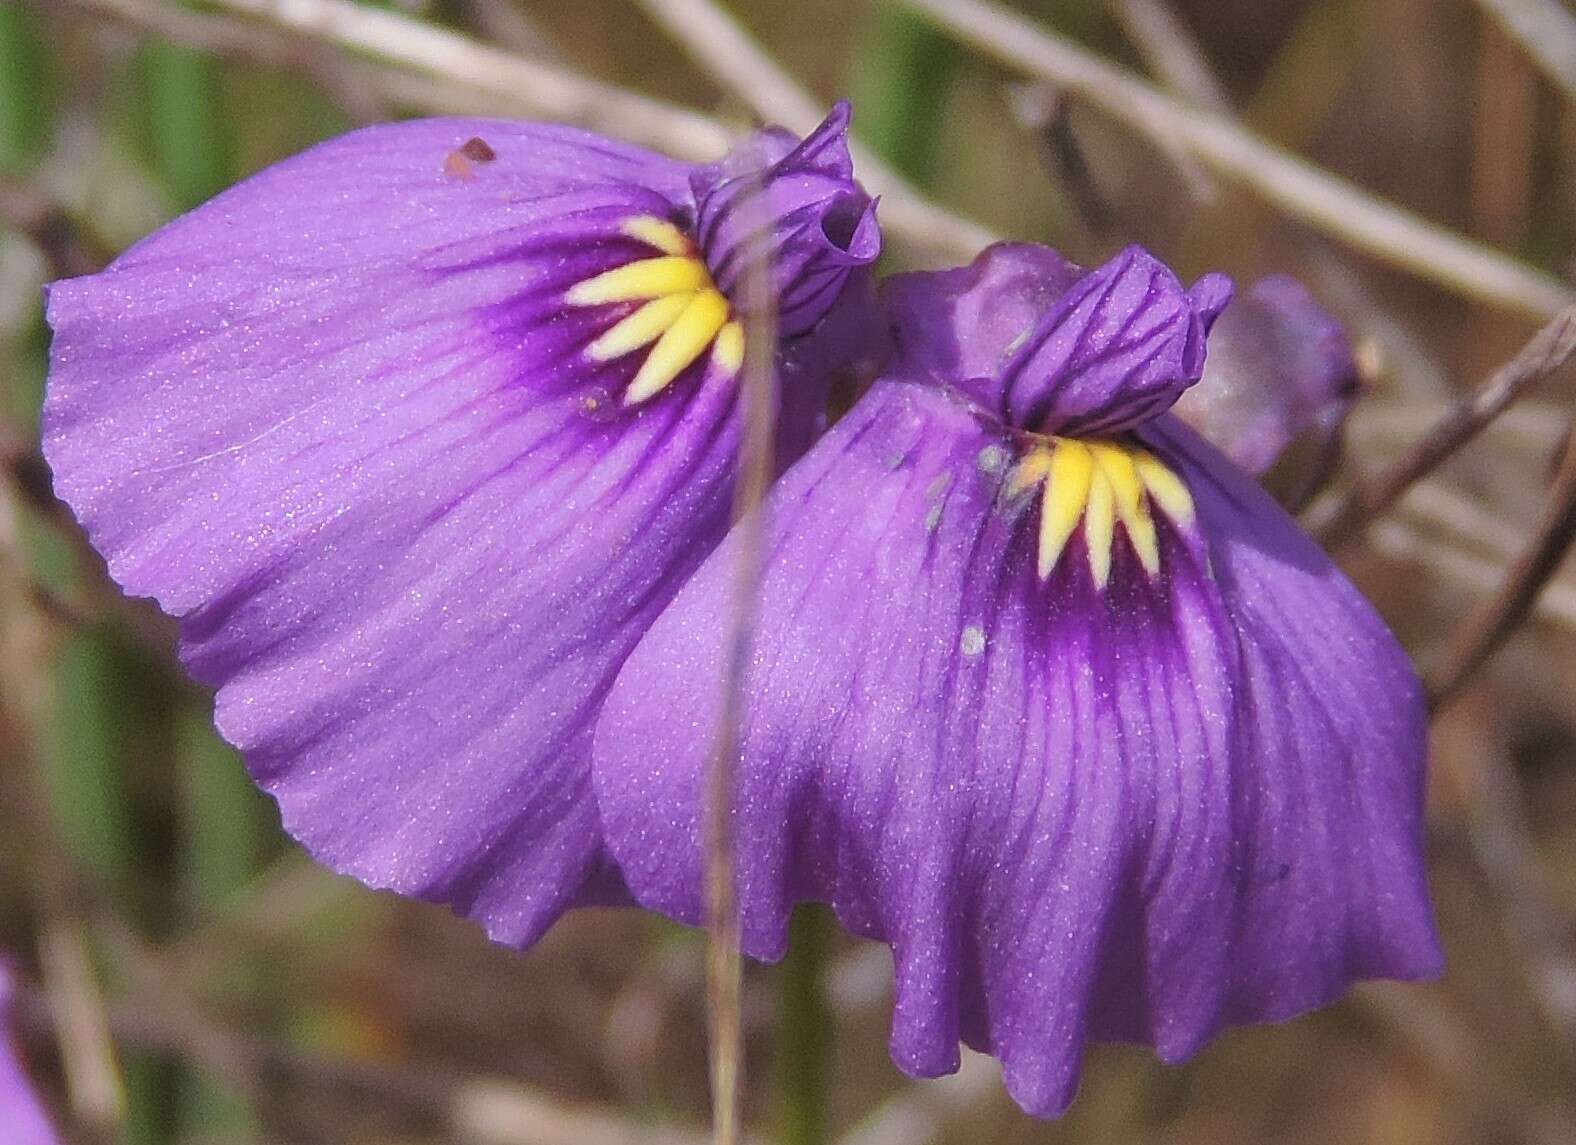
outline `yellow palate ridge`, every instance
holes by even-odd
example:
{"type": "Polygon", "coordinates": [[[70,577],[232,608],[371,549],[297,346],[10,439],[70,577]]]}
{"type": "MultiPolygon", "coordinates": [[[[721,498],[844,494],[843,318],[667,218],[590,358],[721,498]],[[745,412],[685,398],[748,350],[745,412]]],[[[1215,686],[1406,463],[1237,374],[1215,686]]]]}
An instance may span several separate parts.
{"type": "Polygon", "coordinates": [[[1047,468],[1048,478],[1042,508],[1037,572],[1042,579],[1049,575],[1082,517],[1089,499],[1094,472],[1093,457],[1088,448],[1077,441],[1061,442],[1049,455],[1047,468]]]}
{"type": "Polygon", "coordinates": [[[730,320],[722,328],[717,337],[713,350],[713,359],[722,370],[731,374],[741,369],[744,361],[745,341],[743,326],[738,320],[730,320]]]}
{"type": "Polygon", "coordinates": [[[1013,498],[1043,486],[1037,552],[1037,574],[1044,580],[1056,567],[1073,535],[1082,524],[1091,577],[1098,588],[1106,588],[1112,571],[1116,526],[1120,524],[1146,574],[1157,576],[1161,563],[1158,533],[1152,509],[1157,508],[1181,528],[1190,525],[1195,517],[1192,499],[1185,485],[1172,471],[1145,450],[1116,441],[1083,441],[1067,438],[1050,438],[1045,444],[1032,447],[1008,473],[1006,491],[1013,498]]]}
{"type": "Polygon", "coordinates": [[[1039,486],[1049,475],[1053,451],[1047,448],[1034,448],[1009,470],[1007,477],[1006,491],[1009,497],[1017,497],[1039,486]]]}
{"type": "Polygon", "coordinates": [[[583,306],[654,299],[674,294],[690,293],[712,285],[705,265],[696,257],[665,255],[629,263],[578,283],[565,295],[570,305],[583,306]]]}
{"type": "Polygon", "coordinates": [[[1159,572],[1159,557],[1157,533],[1144,496],[1144,488],[1130,451],[1107,443],[1100,443],[1089,446],[1111,486],[1116,512],[1146,572],[1152,576],[1159,572]]]}
{"type": "Polygon", "coordinates": [[[670,295],[649,301],[594,340],[587,349],[588,355],[600,361],[608,361],[639,349],[655,341],[673,325],[695,296],[691,293],[670,295]]]}
{"type": "Polygon", "coordinates": [[[624,233],[657,249],[668,255],[694,257],[696,252],[695,244],[673,222],[653,216],[639,216],[626,221],[621,228],[624,233]]]}
{"type": "Polygon", "coordinates": [[[1109,478],[1103,468],[1096,466],[1092,475],[1085,513],[1085,536],[1091,573],[1097,587],[1103,589],[1108,583],[1112,561],[1115,523],[1114,494],[1109,478]]]}
{"type": "Polygon", "coordinates": [[[655,216],[639,216],[625,220],[620,231],[659,252],[596,275],[569,288],[563,299],[571,307],[638,304],[591,341],[584,352],[593,362],[606,363],[644,350],[644,357],[624,393],[625,406],[641,403],[663,390],[710,350],[712,365],[729,376],[743,368],[746,334],[726,298],[717,288],[694,242],[677,224],[655,216]]]}
{"type": "Polygon", "coordinates": [[[1134,460],[1135,466],[1148,494],[1165,513],[1179,524],[1184,526],[1192,524],[1195,516],[1195,509],[1191,495],[1184,484],[1172,471],[1146,452],[1136,450],[1134,460]]]}
{"type": "Polygon", "coordinates": [[[729,320],[729,304],[720,292],[712,288],[696,292],[683,310],[653,346],[624,395],[624,404],[629,405],[649,398],[661,390],[704,353],[729,320]]]}
{"type": "Polygon", "coordinates": [[[586,347],[586,352],[599,362],[610,362],[654,342],[676,321],[695,295],[669,295],[665,298],[655,298],[648,302],[586,347]]]}

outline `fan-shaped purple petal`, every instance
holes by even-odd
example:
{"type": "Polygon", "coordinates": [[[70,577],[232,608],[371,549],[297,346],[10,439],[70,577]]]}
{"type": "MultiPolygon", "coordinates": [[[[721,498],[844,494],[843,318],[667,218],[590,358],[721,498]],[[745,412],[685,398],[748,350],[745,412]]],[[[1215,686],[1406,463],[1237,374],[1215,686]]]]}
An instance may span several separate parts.
{"type": "MultiPolygon", "coordinates": [[[[1369,606],[1270,500],[1178,425],[1154,430],[1151,448],[1197,490],[1197,532],[1159,519],[1162,571],[1151,578],[1119,536],[1109,585],[1099,588],[1082,560],[1063,560],[1047,580],[1036,572],[1035,518],[1009,490],[1010,438],[958,395],[943,388],[882,381],[777,485],[766,508],[768,551],[744,717],[735,820],[744,944],[756,957],[780,957],[793,902],[828,900],[848,928],[890,942],[897,970],[892,1056],[908,1072],[930,1076],[957,1068],[959,1038],[1002,1057],[1011,1093],[1032,1113],[1055,1114],[1070,1100],[1086,1040],[1145,1040],[1177,1060],[1226,1024],[1286,1017],[1332,999],[1358,976],[1427,976],[1439,968],[1420,867],[1421,704],[1408,663],[1369,606]]],[[[701,568],[626,663],[596,732],[594,772],[605,831],[637,900],[687,922],[700,918],[702,781],[717,722],[734,539],[701,568]]]]}
{"type": "MultiPolygon", "coordinates": [[[[733,370],[720,351],[697,358],[670,383],[631,405],[631,378],[643,355],[596,352],[593,345],[642,301],[565,302],[571,288],[676,245],[660,227],[690,214],[689,167],[585,133],[492,120],[438,120],[371,128],[322,145],[243,184],[141,243],[100,276],[55,284],[48,307],[55,334],[44,443],[57,485],[121,585],[181,618],[183,656],[196,677],[217,687],[217,723],[281,806],[287,828],[324,862],[371,884],[452,904],[505,942],[528,943],[593,879],[592,897],[616,887],[601,849],[588,776],[591,719],[626,652],[727,526],[739,424],[733,370]]],[[[800,369],[829,365],[797,346],[800,369]]]]}

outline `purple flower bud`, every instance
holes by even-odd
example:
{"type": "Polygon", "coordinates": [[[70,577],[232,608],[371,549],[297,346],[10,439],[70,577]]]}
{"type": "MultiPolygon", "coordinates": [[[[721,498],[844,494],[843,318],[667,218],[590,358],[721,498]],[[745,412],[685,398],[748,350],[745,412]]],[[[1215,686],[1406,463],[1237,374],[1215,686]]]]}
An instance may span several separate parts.
{"type": "MultiPolygon", "coordinates": [[[[1072,1099],[1086,1042],[1139,1041],[1178,1062],[1227,1026],[1284,1019],[1332,1001],[1360,977],[1430,977],[1441,969],[1422,863],[1422,787],[1426,723],[1420,688],[1405,654],[1356,590],[1266,493],[1165,410],[1203,367],[1203,336],[1227,291],[1213,275],[1188,291],[1142,251],[1085,274],[1042,248],[1003,245],[962,270],[899,276],[884,289],[897,355],[886,375],[776,485],[763,511],[765,565],[734,782],[743,947],[756,957],[780,958],[796,902],[828,901],[849,930],[891,944],[896,975],[891,1054],[905,1072],[930,1077],[957,1069],[960,1041],[1001,1058],[1009,1092],[1030,1113],[1054,1115],[1072,1099]]],[[[604,831],[637,901],[687,922],[701,920],[708,729],[720,720],[736,537],[706,560],[625,663],[596,732],[593,770],[604,831]]]]}
{"type": "Polygon", "coordinates": [[[851,179],[841,109],[800,148],[768,131],[718,167],[697,168],[578,130],[494,120],[439,119],[373,127],[328,142],[259,174],[137,244],[100,275],[54,284],[47,309],[54,333],[43,442],[57,485],[120,584],[182,620],[182,658],[195,677],[217,689],[216,722],[281,808],[285,825],[320,861],[373,885],[449,904],[505,942],[529,943],[574,902],[619,900],[623,893],[601,843],[588,772],[592,725],[625,655],[729,525],[741,429],[743,247],[760,235],[785,321],[777,358],[784,454],[809,443],[829,374],[862,350],[838,301],[864,306],[878,240],[869,200],[851,179]]]}
{"type": "Polygon", "coordinates": [[[1336,444],[1359,389],[1357,366],[1344,328],[1296,281],[1283,275],[1263,279],[1226,309],[1210,334],[1208,359],[1201,382],[1186,393],[1176,412],[1246,471],[1257,476],[1266,472],[1289,445],[1306,436],[1331,445],[1336,444]]]}

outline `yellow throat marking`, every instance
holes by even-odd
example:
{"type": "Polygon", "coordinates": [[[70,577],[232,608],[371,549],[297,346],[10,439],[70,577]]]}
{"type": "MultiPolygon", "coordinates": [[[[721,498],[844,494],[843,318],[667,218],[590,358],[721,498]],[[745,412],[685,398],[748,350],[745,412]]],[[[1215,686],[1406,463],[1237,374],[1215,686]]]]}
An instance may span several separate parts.
{"type": "Polygon", "coordinates": [[[1110,578],[1116,525],[1120,522],[1143,568],[1151,577],[1159,573],[1160,559],[1157,531],[1151,508],[1157,507],[1176,524],[1185,528],[1193,522],[1195,512],[1192,498],[1183,482],[1153,455],[1135,446],[1109,441],[1082,441],[1069,438],[1053,438],[1027,452],[1007,475],[1007,492],[1016,497],[1043,485],[1038,546],[1037,570],[1041,580],[1051,575],[1075,530],[1082,522],[1090,570],[1097,587],[1105,588],[1110,578]]]}
{"type": "Polygon", "coordinates": [[[671,222],[651,215],[627,219],[621,231],[661,253],[625,264],[578,283],[565,294],[567,304],[578,307],[637,302],[642,304],[597,337],[585,350],[589,358],[604,363],[646,349],[645,357],[622,397],[625,405],[634,405],[657,394],[710,350],[715,365],[729,376],[738,372],[744,360],[744,333],[727,300],[716,287],[693,241],[671,222]]]}

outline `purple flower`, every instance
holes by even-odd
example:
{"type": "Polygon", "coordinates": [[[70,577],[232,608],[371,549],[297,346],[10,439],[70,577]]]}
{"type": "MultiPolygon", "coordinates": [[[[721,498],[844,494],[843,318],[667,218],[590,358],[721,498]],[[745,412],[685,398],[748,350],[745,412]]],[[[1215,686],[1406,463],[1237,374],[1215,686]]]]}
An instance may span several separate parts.
{"type": "MultiPolygon", "coordinates": [[[[1425,725],[1419,686],[1404,654],[1360,594],[1259,488],[1165,410],[1202,370],[1204,337],[1231,288],[1215,275],[1189,289],[1137,248],[1086,274],[1041,247],[999,246],[963,270],[900,276],[885,291],[897,356],[868,394],[778,483],[765,509],[766,563],[743,722],[734,825],[745,949],[759,958],[780,957],[793,903],[826,900],[850,930],[891,944],[897,978],[891,1052],[904,1071],[930,1077],[958,1067],[959,1039],[1002,1058],[1009,1091],[1031,1113],[1053,1115],[1070,1101],[1089,1040],[1149,1042],[1167,1062],[1185,1058],[1226,1025],[1287,1018],[1334,999],[1359,977],[1429,977],[1441,968],[1423,877],[1421,812],[1425,725]]],[[[628,659],[596,731],[594,774],[605,833],[637,900],[687,922],[700,919],[703,778],[719,709],[735,544],[729,540],[703,565],[628,659]]]]}
{"type": "Polygon", "coordinates": [[[1291,444],[1307,437],[1317,446],[1333,451],[1359,390],[1358,369],[1344,328],[1295,280],[1281,275],[1262,279],[1226,309],[1210,334],[1209,357],[1200,383],[1186,393],[1176,408],[1179,415],[1230,457],[1240,467],[1255,476],[1265,473],[1291,444]]]}
{"type": "Polygon", "coordinates": [[[58,1145],[60,1139],[54,1129],[39,1097],[27,1075],[13,1043],[10,1025],[13,990],[11,966],[0,957],[0,1127],[4,1128],[6,1145],[58,1145]]]}
{"type": "Polygon", "coordinates": [[[623,896],[600,842],[588,771],[593,721],[626,653],[728,527],[740,429],[739,381],[745,338],[736,284],[751,256],[770,257],[783,318],[778,364],[787,450],[808,438],[828,375],[857,351],[878,237],[872,203],[851,177],[844,106],[802,144],[768,131],[716,167],[693,167],[581,131],[503,121],[441,119],[373,127],[333,140],[261,173],[136,245],[102,274],[53,285],[47,313],[55,332],[43,441],[57,484],[121,586],[180,618],[184,664],[217,692],[216,722],[281,806],[286,827],[322,862],[373,885],[453,905],[502,942],[530,943],[568,906],[623,896]]]}

